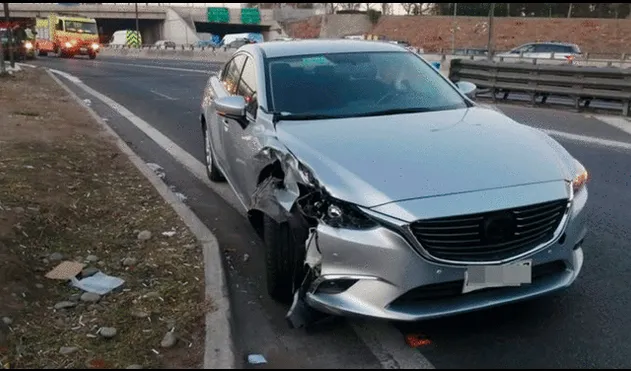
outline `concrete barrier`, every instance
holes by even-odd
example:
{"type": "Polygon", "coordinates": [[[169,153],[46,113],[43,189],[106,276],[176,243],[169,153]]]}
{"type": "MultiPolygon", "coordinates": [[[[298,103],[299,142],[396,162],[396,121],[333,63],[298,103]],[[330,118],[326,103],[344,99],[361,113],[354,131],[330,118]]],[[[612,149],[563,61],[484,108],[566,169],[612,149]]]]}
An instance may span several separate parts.
{"type": "Polygon", "coordinates": [[[164,59],[181,60],[204,61],[223,63],[227,62],[234,52],[234,50],[225,51],[221,50],[203,49],[193,49],[195,50],[187,49],[184,50],[180,49],[151,49],[145,48],[141,49],[129,48],[104,48],[100,51],[100,55],[105,56],[125,57],[134,58],[164,59]]]}

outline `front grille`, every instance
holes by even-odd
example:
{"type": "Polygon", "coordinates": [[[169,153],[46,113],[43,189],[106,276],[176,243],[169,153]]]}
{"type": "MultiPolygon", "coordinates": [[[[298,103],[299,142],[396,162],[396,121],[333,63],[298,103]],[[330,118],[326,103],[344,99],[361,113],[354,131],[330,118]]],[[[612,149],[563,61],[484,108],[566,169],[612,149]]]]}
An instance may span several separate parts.
{"type": "Polygon", "coordinates": [[[518,255],[552,239],[555,231],[563,218],[568,206],[568,199],[562,199],[534,205],[512,209],[476,214],[449,217],[416,221],[410,225],[411,232],[424,249],[433,257],[445,260],[478,262],[502,260],[518,255]]]}

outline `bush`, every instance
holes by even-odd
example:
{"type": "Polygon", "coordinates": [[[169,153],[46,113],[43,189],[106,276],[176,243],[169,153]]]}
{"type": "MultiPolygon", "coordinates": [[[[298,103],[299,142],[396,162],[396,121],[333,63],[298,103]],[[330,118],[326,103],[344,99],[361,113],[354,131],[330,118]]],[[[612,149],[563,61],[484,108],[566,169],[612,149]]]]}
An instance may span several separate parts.
{"type": "Polygon", "coordinates": [[[367,15],[369,19],[372,24],[376,24],[378,21],[381,15],[381,12],[373,9],[369,9],[367,12],[367,15]]]}

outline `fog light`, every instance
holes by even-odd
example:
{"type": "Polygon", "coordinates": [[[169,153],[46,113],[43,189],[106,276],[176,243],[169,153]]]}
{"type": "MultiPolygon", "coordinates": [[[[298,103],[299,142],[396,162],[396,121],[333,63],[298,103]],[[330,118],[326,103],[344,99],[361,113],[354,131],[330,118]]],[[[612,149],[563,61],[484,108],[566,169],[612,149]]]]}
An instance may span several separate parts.
{"type": "Polygon", "coordinates": [[[31,42],[27,42],[23,45],[25,45],[25,48],[29,50],[33,48],[33,46],[31,42]]]}
{"type": "Polygon", "coordinates": [[[333,280],[328,280],[321,283],[318,287],[315,293],[328,294],[338,294],[343,292],[348,289],[358,281],[357,279],[335,279],[333,280]]]}

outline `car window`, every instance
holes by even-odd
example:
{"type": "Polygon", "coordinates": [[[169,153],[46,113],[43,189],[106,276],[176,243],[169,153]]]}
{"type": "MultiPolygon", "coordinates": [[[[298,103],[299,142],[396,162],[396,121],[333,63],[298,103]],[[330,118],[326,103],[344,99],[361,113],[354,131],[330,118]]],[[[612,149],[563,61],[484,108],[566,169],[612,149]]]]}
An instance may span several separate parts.
{"type": "Polygon", "coordinates": [[[245,98],[247,106],[246,107],[246,111],[254,117],[256,117],[256,112],[258,108],[256,78],[256,72],[253,58],[248,58],[244,66],[239,83],[237,93],[245,98]]]}
{"type": "Polygon", "coordinates": [[[228,62],[225,67],[223,71],[221,80],[227,92],[232,95],[236,94],[237,89],[237,85],[246,57],[245,55],[238,55],[228,62]]]}
{"type": "Polygon", "coordinates": [[[524,45],[517,48],[513,50],[513,53],[517,54],[524,53],[530,53],[534,52],[535,48],[535,45],[529,44],[528,45],[524,45]]]}
{"type": "Polygon", "coordinates": [[[436,69],[408,51],[390,52],[341,53],[286,57],[269,59],[266,72],[269,83],[271,106],[275,112],[302,115],[320,115],[349,117],[370,115],[386,111],[416,110],[421,111],[433,111],[468,107],[467,103],[455,88],[441,77],[436,69]]]}

